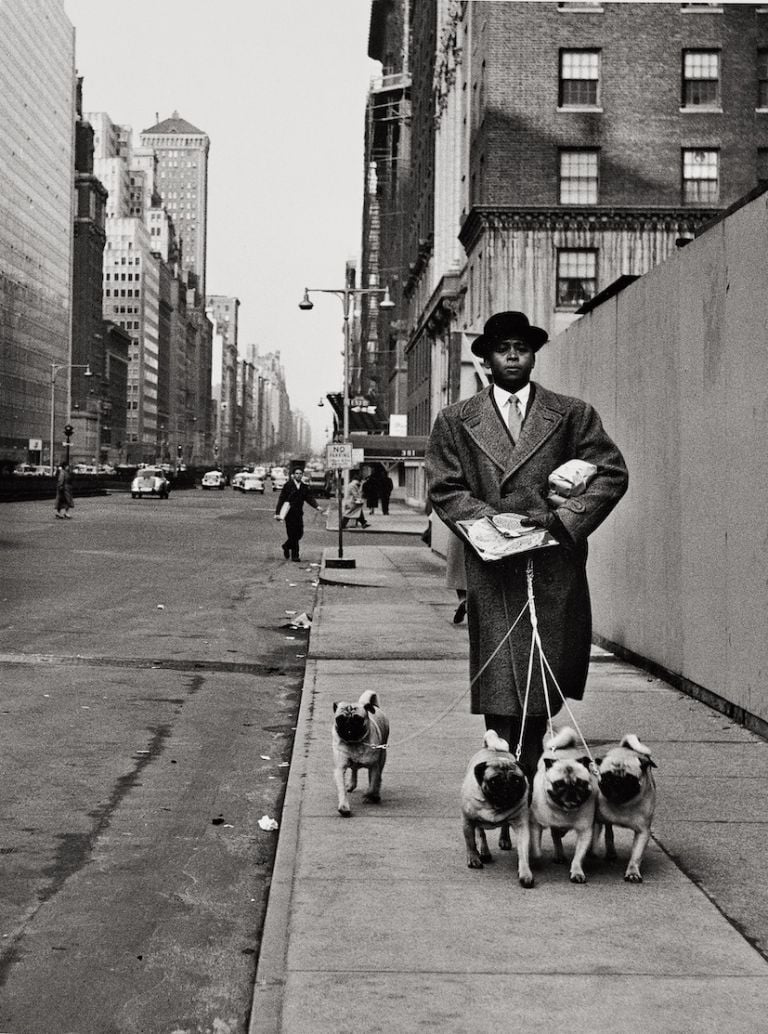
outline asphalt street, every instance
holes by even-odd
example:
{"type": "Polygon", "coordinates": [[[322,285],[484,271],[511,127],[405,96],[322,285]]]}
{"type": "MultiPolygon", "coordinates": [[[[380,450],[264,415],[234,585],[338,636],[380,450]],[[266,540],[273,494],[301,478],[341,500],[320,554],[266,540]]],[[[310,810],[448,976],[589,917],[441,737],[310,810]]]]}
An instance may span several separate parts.
{"type": "Polygon", "coordinates": [[[0,1030],[14,1034],[114,1034],[161,1031],[235,1033],[246,1029],[266,897],[278,834],[257,824],[280,814],[304,672],[307,631],[286,627],[294,617],[313,611],[322,548],[335,542],[318,515],[309,510],[301,564],[283,560],[281,527],[273,521],[274,498],[199,490],[173,493],[170,500],[132,500],[126,493],[77,500],[72,521],[55,520],[51,502],[14,503],[0,507],[0,771],[2,831],[0,838],[0,1030]]]}

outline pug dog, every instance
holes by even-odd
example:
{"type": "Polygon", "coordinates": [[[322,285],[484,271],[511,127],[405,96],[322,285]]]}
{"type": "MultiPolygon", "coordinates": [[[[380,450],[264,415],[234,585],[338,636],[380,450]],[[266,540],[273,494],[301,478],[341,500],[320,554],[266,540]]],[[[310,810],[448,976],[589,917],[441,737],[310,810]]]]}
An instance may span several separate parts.
{"type": "Polygon", "coordinates": [[[468,867],[478,869],[492,860],[484,830],[500,827],[499,849],[511,850],[510,825],[515,830],[518,861],[518,876],[521,887],[532,889],[534,882],[529,863],[530,832],[528,810],[528,780],[509,749],[508,744],[490,729],[484,736],[484,747],[471,758],[461,789],[461,800],[468,867]],[[477,845],[479,839],[480,852],[477,845]]]}
{"type": "Polygon", "coordinates": [[[348,794],[357,788],[357,773],[360,768],[368,769],[368,789],[364,797],[367,802],[379,803],[383,769],[386,759],[386,746],[389,736],[389,721],[379,705],[377,694],[372,691],[364,691],[356,704],[344,702],[333,702],[334,719],[332,735],[334,763],[334,777],[338,793],[338,811],[344,817],[351,817],[351,812],[348,794]]]}
{"type": "Polygon", "coordinates": [[[598,770],[598,793],[592,850],[597,850],[601,829],[605,827],[605,857],[611,859],[616,857],[612,827],[616,825],[634,830],[632,850],[624,876],[625,882],[642,883],[640,866],[651,832],[651,825],[655,809],[656,791],[652,769],[657,767],[648,748],[632,733],[622,739],[620,745],[609,750],[603,758],[597,758],[598,770]]]}
{"type": "Polygon", "coordinates": [[[582,865],[592,840],[597,794],[597,780],[591,769],[590,759],[578,745],[577,736],[573,729],[566,727],[546,743],[534,777],[530,812],[532,857],[538,862],[541,857],[541,841],[543,828],[550,828],[553,841],[556,864],[565,863],[561,837],[569,830],[575,830],[577,839],[570,869],[570,882],[580,884],[587,882],[582,865]]]}

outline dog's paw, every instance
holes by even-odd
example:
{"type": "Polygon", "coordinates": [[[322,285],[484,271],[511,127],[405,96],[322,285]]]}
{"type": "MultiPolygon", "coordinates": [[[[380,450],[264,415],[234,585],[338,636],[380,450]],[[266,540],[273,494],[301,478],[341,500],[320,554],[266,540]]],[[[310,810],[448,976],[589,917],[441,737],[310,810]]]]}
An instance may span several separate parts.
{"type": "Polygon", "coordinates": [[[468,855],[467,862],[467,866],[471,869],[480,869],[484,868],[483,863],[478,853],[473,855],[468,855]]]}
{"type": "Polygon", "coordinates": [[[643,882],[643,878],[639,871],[628,871],[624,874],[624,881],[635,884],[640,884],[643,882]]]}
{"type": "Polygon", "coordinates": [[[519,879],[520,886],[526,889],[532,889],[534,886],[534,879],[532,875],[526,875],[524,876],[520,876],[519,879]]]}
{"type": "Polygon", "coordinates": [[[378,804],[381,803],[381,796],[377,793],[371,793],[369,792],[363,795],[363,800],[368,803],[378,804]]]}
{"type": "Polygon", "coordinates": [[[572,872],[570,875],[570,882],[576,884],[587,884],[587,878],[583,872],[572,872]]]}
{"type": "Polygon", "coordinates": [[[351,810],[349,806],[341,805],[338,808],[338,812],[342,817],[347,818],[351,817],[351,810]]]}
{"type": "Polygon", "coordinates": [[[512,843],[509,834],[505,835],[501,834],[499,838],[498,845],[499,849],[503,851],[510,851],[512,848],[512,843]]]}

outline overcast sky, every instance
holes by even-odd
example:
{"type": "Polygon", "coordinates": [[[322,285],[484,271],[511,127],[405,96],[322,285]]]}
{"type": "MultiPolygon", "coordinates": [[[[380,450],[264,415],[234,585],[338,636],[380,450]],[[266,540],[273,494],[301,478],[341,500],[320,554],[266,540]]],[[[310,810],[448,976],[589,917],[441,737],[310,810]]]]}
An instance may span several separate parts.
{"type": "Polygon", "coordinates": [[[332,425],[329,406],[316,406],[325,392],[342,390],[342,303],[332,295],[314,296],[315,309],[307,313],[297,308],[304,287],[335,288],[343,286],[346,259],[359,258],[362,208],[364,109],[369,80],[380,72],[380,65],[367,58],[370,0],[133,0],[127,5],[116,0],[63,0],[76,32],[76,64],[83,81],[85,111],[106,111],[115,122],[132,126],[135,135],[175,111],[210,136],[207,291],[240,298],[240,344],[257,343],[261,352],[280,350],[292,407],[302,411],[312,427],[315,448],[321,448],[332,425]]]}

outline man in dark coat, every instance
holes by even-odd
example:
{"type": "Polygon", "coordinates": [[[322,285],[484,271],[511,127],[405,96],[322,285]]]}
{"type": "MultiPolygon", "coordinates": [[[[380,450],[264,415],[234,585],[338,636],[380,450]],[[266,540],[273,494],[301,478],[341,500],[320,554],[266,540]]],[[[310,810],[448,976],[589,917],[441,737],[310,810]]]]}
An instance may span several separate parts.
{"type": "Polygon", "coordinates": [[[303,521],[303,507],[305,502],[317,510],[321,512],[316,500],[303,480],[303,472],[302,468],[296,468],[280,492],[276,507],[275,520],[285,519],[287,537],[282,547],[284,557],[295,562],[300,561],[299,548],[299,542],[303,535],[304,526],[303,521]],[[281,512],[287,503],[287,510],[284,516],[281,512]]]}
{"type": "MultiPolygon", "coordinates": [[[[586,572],[587,538],[606,518],[626,490],[628,477],[622,454],[604,430],[597,412],[584,401],[552,392],[530,381],[537,351],[548,339],[547,331],[530,325],[523,312],[501,312],[491,317],[471,348],[490,368],[493,384],[470,398],[447,407],[438,414],[430,438],[426,460],[430,503],[441,518],[460,536],[457,522],[508,512],[525,515],[531,525],[547,528],[560,545],[486,563],[466,544],[467,608],[470,648],[471,709],[516,750],[528,676],[531,636],[530,618],[526,614],[494,658],[490,659],[527,601],[526,560],[533,557],[533,590],[544,652],[565,697],[582,699],[587,676],[591,641],[591,612],[586,572]],[[596,464],[597,473],[582,495],[549,498],[548,476],[559,466],[572,458],[596,464]]],[[[530,777],[535,769],[547,720],[547,707],[538,660],[533,669],[520,763],[530,777]]],[[[562,700],[548,677],[550,707],[555,715],[562,700]]]]}

